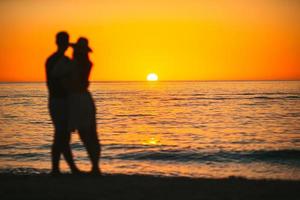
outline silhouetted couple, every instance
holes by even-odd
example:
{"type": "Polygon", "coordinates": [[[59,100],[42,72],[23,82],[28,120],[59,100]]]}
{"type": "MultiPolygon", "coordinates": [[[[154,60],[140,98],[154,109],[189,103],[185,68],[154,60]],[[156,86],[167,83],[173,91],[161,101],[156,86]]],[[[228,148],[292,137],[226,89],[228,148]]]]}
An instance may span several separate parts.
{"type": "Polygon", "coordinates": [[[52,121],[53,121],[55,131],[54,135],[54,139],[51,152],[52,158],[52,175],[60,174],[60,168],[59,166],[61,154],[64,156],[73,174],[81,173],[74,162],[70,144],[71,134],[74,130],[78,131],[80,137],[87,151],[92,164],[92,168],[91,173],[96,174],[100,174],[99,164],[100,150],[100,146],[97,133],[96,122],[96,111],[94,102],[90,93],[88,90],[89,82],[89,77],[92,65],[88,54],[92,51],[88,45],[88,40],[82,37],[74,44],[69,44],[69,35],[65,32],[59,32],[56,36],[57,51],[48,58],[46,64],[46,68],[47,84],[49,92],[49,109],[52,121]],[[65,52],[69,47],[73,47],[73,55],[72,59],[65,56],[65,52]]]}

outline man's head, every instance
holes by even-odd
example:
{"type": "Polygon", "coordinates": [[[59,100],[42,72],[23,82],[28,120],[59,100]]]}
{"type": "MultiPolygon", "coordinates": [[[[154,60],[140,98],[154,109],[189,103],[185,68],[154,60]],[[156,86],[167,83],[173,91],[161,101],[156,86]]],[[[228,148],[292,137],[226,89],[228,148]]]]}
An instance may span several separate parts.
{"type": "Polygon", "coordinates": [[[59,32],[56,35],[56,43],[58,47],[58,49],[62,51],[66,51],[69,45],[69,34],[67,32],[63,31],[59,32]]]}

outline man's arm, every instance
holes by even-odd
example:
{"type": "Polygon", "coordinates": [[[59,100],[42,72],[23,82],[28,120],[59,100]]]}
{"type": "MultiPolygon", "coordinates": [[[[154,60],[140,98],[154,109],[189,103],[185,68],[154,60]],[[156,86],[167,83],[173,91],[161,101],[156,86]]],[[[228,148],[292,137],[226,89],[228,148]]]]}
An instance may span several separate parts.
{"type": "Polygon", "coordinates": [[[65,76],[71,72],[72,66],[71,66],[72,64],[70,59],[65,57],[64,57],[60,59],[59,59],[57,63],[53,66],[53,68],[50,73],[51,76],[56,78],[60,78],[65,76]]]}

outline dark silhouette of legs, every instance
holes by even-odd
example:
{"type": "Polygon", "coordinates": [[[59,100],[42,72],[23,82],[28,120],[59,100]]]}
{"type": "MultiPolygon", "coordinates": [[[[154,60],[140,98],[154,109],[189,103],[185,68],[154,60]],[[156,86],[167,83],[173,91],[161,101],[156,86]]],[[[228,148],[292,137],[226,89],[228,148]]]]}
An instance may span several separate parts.
{"type": "Polygon", "coordinates": [[[90,171],[94,174],[101,174],[99,166],[99,161],[100,157],[101,149],[97,132],[96,113],[96,108],[94,102],[90,93],[89,92],[85,94],[84,98],[87,98],[83,102],[87,103],[86,104],[84,108],[87,110],[81,112],[86,114],[86,119],[90,120],[89,121],[88,125],[82,126],[84,127],[79,128],[78,132],[81,139],[87,151],[87,152],[92,164],[92,171],[90,171]]]}
{"type": "Polygon", "coordinates": [[[71,133],[67,131],[66,131],[64,135],[65,136],[61,138],[62,143],[62,147],[61,151],[64,156],[66,161],[70,168],[73,173],[78,173],[79,171],[75,164],[72,153],[70,146],[71,137],[71,133]]]}
{"type": "Polygon", "coordinates": [[[66,161],[70,168],[73,174],[74,173],[79,173],[79,171],[75,164],[71,150],[70,145],[71,134],[67,131],[55,131],[54,140],[52,147],[52,169],[53,173],[60,173],[59,167],[59,163],[61,155],[62,153],[66,160],[66,161]]]}
{"type": "Polygon", "coordinates": [[[67,116],[68,116],[67,111],[66,100],[61,99],[57,100],[57,99],[54,100],[52,99],[49,106],[50,110],[51,117],[54,125],[55,130],[53,143],[51,151],[52,161],[52,173],[55,174],[59,174],[60,172],[59,165],[61,154],[63,154],[70,168],[73,173],[78,173],[79,171],[74,162],[73,157],[70,146],[71,133],[68,130],[67,116]]]}
{"type": "Polygon", "coordinates": [[[53,174],[57,174],[60,173],[59,166],[60,156],[61,151],[59,147],[60,147],[59,143],[59,139],[56,138],[58,138],[57,135],[60,134],[56,132],[58,131],[55,131],[54,140],[52,146],[51,152],[52,164],[52,172],[53,174]]]}
{"type": "Polygon", "coordinates": [[[84,145],[87,150],[88,154],[92,164],[92,171],[90,171],[94,174],[100,174],[99,164],[100,152],[101,150],[97,133],[95,124],[91,128],[83,129],[79,130],[79,135],[84,145]]]}

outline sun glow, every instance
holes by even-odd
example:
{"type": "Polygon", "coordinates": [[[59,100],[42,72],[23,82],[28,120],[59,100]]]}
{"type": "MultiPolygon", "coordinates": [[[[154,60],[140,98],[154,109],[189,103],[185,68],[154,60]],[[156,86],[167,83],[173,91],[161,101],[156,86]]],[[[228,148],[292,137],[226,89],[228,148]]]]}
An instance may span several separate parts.
{"type": "Polygon", "coordinates": [[[143,142],[143,145],[158,145],[159,144],[159,140],[153,137],[152,137],[147,140],[143,142]]]}
{"type": "MultiPolygon", "coordinates": [[[[300,42],[299,37],[300,1],[295,0],[277,1],[230,0],[223,3],[218,1],[174,0],[151,0],[145,1],[131,0],[113,1],[103,0],[95,1],[77,0],[76,2],[65,0],[56,1],[46,0],[37,2],[32,0],[23,1],[9,0],[11,1],[0,0],[0,10],[1,14],[0,25],[0,81],[45,81],[45,59],[56,50],[55,35],[58,31],[67,31],[70,35],[70,42],[76,42],[78,37],[83,36],[89,38],[89,44],[93,51],[90,56],[94,66],[90,77],[91,81],[148,81],[152,83],[157,81],[150,81],[146,78],[149,73],[159,73],[158,81],[178,80],[300,80],[300,42]]],[[[67,55],[72,57],[72,48],[68,49],[67,55]]]]}
{"type": "Polygon", "coordinates": [[[157,81],[158,80],[158,76],[154,73],[151,73],[147,75],[147,80],[150,81],[157,81]]]}

